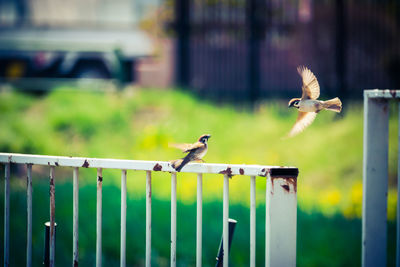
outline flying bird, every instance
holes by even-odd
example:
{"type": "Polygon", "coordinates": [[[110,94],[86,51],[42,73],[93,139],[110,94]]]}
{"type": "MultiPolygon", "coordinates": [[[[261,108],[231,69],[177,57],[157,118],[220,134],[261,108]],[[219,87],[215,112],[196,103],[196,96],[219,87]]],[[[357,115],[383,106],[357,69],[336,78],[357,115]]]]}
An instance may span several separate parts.
{"type": "Polygon", "coordinates": [[[174,144],[171,146],[181,149],[184,153],[188,153],[184,158],[175,160],[171,162],[174,169],[179,172],[185,165],[191,161],[203,161],[202,159],[205,155],[207,152],[208,147],[207,142],[211,135],[205,134],[201,136],[200,136],[198,140],[198,141],[193,144],[174,144]]]}
{"type": "Polygon", "coordinates": [[[308,68],[303,66],[299,66],[297,70],[302,79],[302,98],[294,98],[289,101],[288,107],[294,107],[298,109],[299,113],[296,121],[294,125],[288,135],[288,137],[292,137],[303,131],[307,127],[313,122],[316,116],[320,111],[325,109],[333,111],[338,113],[341,112],[342,104],[339,98],[337,97],[327,101],[317,100],[320,94],[320,87],[318,83],[317,79],[314,75],[308,68]]]}

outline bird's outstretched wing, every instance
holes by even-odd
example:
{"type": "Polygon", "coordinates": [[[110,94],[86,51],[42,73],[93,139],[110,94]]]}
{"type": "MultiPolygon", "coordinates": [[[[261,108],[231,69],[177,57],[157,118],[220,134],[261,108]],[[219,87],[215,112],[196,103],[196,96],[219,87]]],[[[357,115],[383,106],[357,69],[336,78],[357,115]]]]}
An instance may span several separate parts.
{"type": "Polygon", "coordinates": [[[294,125],[288,135],[288,137],[292,137],[296,135],[301,132],[313,122],[317,114],[318,113],[312,112],[300,112],[300,110],[296,121],[294,125]]]}
{"type": "Polygon", "coordinates": [[[302,99],[316,99],[319,97],[320,93],[320,87],[316,77],[315,76],[308,68],[303,66],[298,66],[297,70],[299,74],[302,78],[302,91],[303,91],[302,95],[302,99]]]}
{"type": "Polygon", "coordinates": [[[204,146],[204,144],[200,142],[197,142],[193,144],[184,143],[182,144],[170,144],[171,147],[177,148],[181,150],[182,150],[183,153],[185,153],[189,152],[193,150],[204,146]]]}

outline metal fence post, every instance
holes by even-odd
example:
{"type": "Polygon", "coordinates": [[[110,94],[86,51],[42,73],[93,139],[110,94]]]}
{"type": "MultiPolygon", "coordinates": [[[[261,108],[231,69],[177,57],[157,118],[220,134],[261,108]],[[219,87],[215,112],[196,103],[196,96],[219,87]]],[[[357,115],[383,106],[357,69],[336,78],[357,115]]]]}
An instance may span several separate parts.
{"type": "MultiPolygon", "coordinates": [[[[224,237],[222,234],[222,236],[218,252],[216,259],[217,260],[216,265],[216,267],[222,267],[224,264],[224,244],[223,239],[224,241],[224,237]]],[[[236,220],[232,219],[228,219],[228,233],[229,231],[228,237],[229,241],[228,243],[229,251],[232,243],[234,232],[237,222],[236,220]]]]}
{"type": "Polygon", "coordinates": [[[296,266],[296,237],[297,215],[297,180],[296,176],[292,177],[288,176],[288,177],[278,175],[276,176],[269,174],[267,179],[266,194],[266,235],[265,240],[266,244],[265,261],[265,266],[269,267],[273,267],[286,266],[284,267],[296,266]]]}
{"type": "Polygon", "coordinates": [[[387,201],[388,179],[388,100],[381,98],[369,98],[367,93],[364,96],[364,131],[363,172],[363,184],[362,243],[362,265],[365,267],[382,266],[386,266],[386,253],[387,239],[386,235],[387,227],[387,201]]]}
{"type": "MultiPolygon", "coordinates": [[[[50,235],[51,224],[49,220],[48,222],[44,223],[45,227],[45,234],[44,245],[43,264],[45,267],[49,267],[50,265],[50,244],[51,240],[50,235]]],[[[57,224],[55,222],[54,224],[54,240],[55,242],[56,229],[57,224]]]]}

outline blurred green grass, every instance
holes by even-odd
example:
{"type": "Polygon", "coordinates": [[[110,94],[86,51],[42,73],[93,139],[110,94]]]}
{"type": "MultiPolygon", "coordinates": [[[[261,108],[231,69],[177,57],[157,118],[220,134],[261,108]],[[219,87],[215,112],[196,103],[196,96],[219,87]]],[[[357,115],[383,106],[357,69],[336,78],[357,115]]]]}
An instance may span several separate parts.
{"type": "MultiPolygon", "coordinates": [[[[126,90],[115,93],[90,92],[61,89],[40,97],[12,92],[0,92],[0,151],[5,152],[147,160],[169,160],[183,156],[180,152],[168,147],[168,143],[193,142],[203,133],[211,134],[208,153],[204,159],[208,162],[296,166],[300,171],[298,182],[298,266],[349,266],[360,265],[362,180],[362,135],[363,123],[362,102],[344,102],[344,115],[339,117],[331,112],[321,112],[314,123],[302,134],[292,139],[281,139],[290,129],[297,116],[295,110],[288,110],[285,100],[270,100],[260,104],[253,110],[228,104],[213,103],[199,99],[188,93],[150,89],[144,90],[126,90]]],[[[188,174],[179,174],[178,182],[178,265],[185,266],[194,265],[195,243],[195,226],[196,176],[188,174]]],[[[128,172],[128,236],[127,240],[128,263],[138,267],[144,264],[144,247],[145,189],[144,172],[128,172]]],[[[153,180],[153,257],[155,266],[167,266],[169,262],[169,214],[170,180],[168,175],[155,172],[153,180]]],[[[119,264],[119,194],[120,172],[107,170],[104,175],[103,214],[104,261],[111,266],[119,264]]],[[[80,191],[80,235],[80,254],[83,265],[93,265],[95,258],[95,216],[96,204],[95,173],[90,170],[81,170],[80,191]]],[[[207,237],[204,242],[204,256],[205,266],[213,265],[221,233],[222,201],[222,178],[216,175],[206,175],[204,181],[204,226],[207,237]]],[[[56,217],[59,224],[57,248],[57,263],[67,266],[72,258],[72,201],[71,170],[59,169],[56,182],[56,217]]],[[[234,177],[230,184],[231,215],[239,222],[232,249],[232,266],[246,266],[248,261],[248,208],[249,180],[244,177],[234,177]]],[[[34,255],[37,263],[41,261],[43,234],[42,224],[48,217],[47,167],[35,167],[34,187],[34,255]]],[[[14,178],[12,186],[12,241],[12,248],[24,248],[25,232],[25,180],[14,178]]],[[[389,145],[389,192],[388,199],[389,237],[394,236],[394,224],[397,196],[396,192],[397,120],[392,116],[390,123],[389,145]]],[[[263,258],[265,180],[260,178],[257,183],[257,263],[262,264],[263,258]]],[[[12,260],[22,263],[23,258],[12,253],[12,260]]],[[[389,242],[390,255],[394,255],[394,240],[389,242]]],[[[391,112],[395,114],[397,107],[391,104],[391,112]]],[[[17,170],[22,178],[25,171],[17,170]]],[[[394,263],[393,257],[389,256],[389,263],[394,263]]]]}

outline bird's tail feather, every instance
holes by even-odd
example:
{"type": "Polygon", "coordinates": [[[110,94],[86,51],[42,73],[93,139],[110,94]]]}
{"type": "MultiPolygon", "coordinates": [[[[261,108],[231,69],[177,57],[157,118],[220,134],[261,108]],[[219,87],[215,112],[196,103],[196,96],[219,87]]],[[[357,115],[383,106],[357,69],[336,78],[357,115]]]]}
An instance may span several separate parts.
{"type": "Polygon", "coordinates": [[[174,169],[176,169],[180,166],[183,161],[183,159],[179,159],[171,161],[171,164],[174,169]]]}
{"type": "Polygon", "coordinates": [[[335,112],[340,113],[342,109],[342,104],[339,98],[337,96],[336,98],[329,100],[323,102],[323,106],[324,108],[335,112]]]}
{"type": "Polygon", "coordinates": [[[172,161],[172,167],[178,172],[188,163],[190,162],[188,161],[191,161],[186,158],[182,159],[179,159],[172,161]]]}

